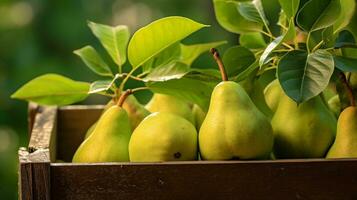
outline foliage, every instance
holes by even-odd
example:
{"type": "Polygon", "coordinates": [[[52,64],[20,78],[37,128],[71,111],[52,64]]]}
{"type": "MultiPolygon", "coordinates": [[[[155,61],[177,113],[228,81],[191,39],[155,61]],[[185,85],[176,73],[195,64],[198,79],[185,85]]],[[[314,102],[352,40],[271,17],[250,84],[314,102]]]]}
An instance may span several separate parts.
{"type": "Polygon", "coordinates": [[[129,79],[132,79],[146,85],[147,88],[155,92],[170,94],[198,104],[203,108],[207,110],[210,95],[214,85],[218,82],[213,73],[207,73],[207,71],[191,68],[191,65],[198,56],[212,48],[223,44],[226,42],[216,42],[188,45],[180,44],[181,41],[193,33],[203,28],[208,26],[183,17],[175,16],[160,19],[153,22],[135,32],[131,39],[127,27],[122,25],[114,27],[89,22],[89,26],[93,33],[99,40],[116,65],[118,70],[112,71],[94,48],[90,46],[86,46],[78,50],[74,51],[92,71],[107,79],[103,80],[97,80],[91,83],[80,83],[59,75],[49,74],[38,77],[21,87],[12,97],[47,105],[65,105],[75,103],[83,100],[91,94],[98,94],[118,98],[119,94],[124,90],[129,79]],[[127,54],[132,68],[128,72],[124,72],[122,67],[125,63],[127,54]],[[135,73],[141,68],[141,74],[135,73]],[[192,89],[192,85],[200,86],[192,89]]]}
{"type": "MultiPolygon", "coordinates": [[[[277,73],[277,77],[285,93],[297,103],[302,103],[318,95],[325,90],[332,76],[334,71],[339,70],[346,72],[352,72],[356,71],[355,67],[356,61],[354,58],[349,58],[342,54],[343,49],[347,47],[357,47],[352,34],[346,30],[354,13],[355,1],[327,0],[310,0],[306,1],[294,0],[279,0],[278,5],[272,1],[270,5],[264,4],[264,0],[236,1],[213,0],[215,7],[216,16],[222,27],[231,32],[241,34],[240,39],[240,44],[255,54],[255,58],[259,64],[259,70],[249,70],[257,76],[258,76],[271,69],[276,69],[277,73]],[[282,12],[276,14],[275,18],[279,18],[277,24],[281,30],[277,32],[273,30],[276,25],[275,21],[270,21],[266,16],[274,14],[272,10],[273,5],[282,12]]],[[[226,60],[235,60],[237,55],[226,55],[226,60]]],[[[246,68],[256,68],[256,65],[247,65],[246,68]]],[[[242,67],[236,64],[237,69],[242,67]]]]}

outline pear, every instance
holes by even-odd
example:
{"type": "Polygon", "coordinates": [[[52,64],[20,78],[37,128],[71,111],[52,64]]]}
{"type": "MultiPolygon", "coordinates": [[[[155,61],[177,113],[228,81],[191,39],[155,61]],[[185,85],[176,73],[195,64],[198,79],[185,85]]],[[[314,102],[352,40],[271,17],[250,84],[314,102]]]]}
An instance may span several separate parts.
{"type": "MultiPolygon", "coordinates": [[[[147,110],[145,108],[142,104],[139,103],[135,97],[136,96],[131,95],[129,96],[128,96],[122,106],[126,111],[128,115],[130,121],[131,127],[132,132],[144,118],[150,114],[151,113],[147,110]]],[[[85,139],[89,137],[89,136],[93,131],[97,123],[96,121],[87,131],[85,137],[85,139]]],[[[114,101],[110,101],[104,108],[103,112],[104,112],[113,105],[116,103],[114,101]]]]}
{"type": "Polygon", "coordinates": [[[204,120],[199,132],[199,143],[200,155],[203,160],[219,160],[242,159],[258,159],[268,157],[272,150],[273,144],[273,134],[271,125],[268,118],[257,108],[241,85],[235,82],[229,81],[222,62],[216,50],[210,49],[220,69],[223,81],[216,86],[213,90],[209,107],[206,118],[204,120]]]}
{"type": "Polygon", "coordinates": [[[96,126],[98,121],[97,121],[91,125],[88,129],[85,135],[84,139],[86,139],[91,135],[94,130],[96,126]]]}
{"type": "Polygon", "coordinates": [[[133,94],[127,97],[127,98],[123,105],[123,107],[126,111],[128,114],[130,120],[131,126],[132,131],[136,128],[143,119],[151,113],[141,104],[138,101],[133,94]]]}
{"type": "Polygon", "coordinates": [[[356,158],[357,156],[357,107],[353,106],[348,107],[342,111],[338,119],[337,128],[337,132],[335,141],[329,151],[328,150],[327,158],[356,158]]]}
{"type": "Polygon", "coordinates": [[[272,118],[273,114],[273,113],[267,104],[267,103],[264,96],[264,89],[262,85],[258,79],[254,77],[241,82],[240,83],[241,85],[245,90],[251,99],[252,101],[261,112],[270,119],[272,118]]]}
{"type": "Polygon", "coordinates": [[[125,95],[129,95],[126,93],[124,93],[118,103],[118,105],[114,105],[104,112],[98,121],[93,131],[90,135],[79,147],[75,153],[72,161],[77,163],[108,162],[114,162],[129,161],[128,146],[131,134],[131,129],[128,115],[126,111],[122,108],[122,104],[125,99],[125,95]]]}
{"type": "Polygon", "coordinates": [[[173,161],[193,160],[197,159],[197,133],[195,128],[192,123],[180,116],[166,112],[156,112],[145,118],[134,131],[131,137],[129,145],[129,149],[130,161],[135,162],[150,162],[173,161]]]}
{"type": "Polygon", "coordinates": [[[275,139],[274,144],[274,153],[277,158],[315,158],[324,157],[328,149],[334,140],[336,129],[336,119],[329,109],[324,103],[320,96],[315,97],[299,105],[298,105],[285,94],[281,94],[281,95],[278,107],[271,122],[273,127],[275,139]]]}
{"type": "Polygon", "coordinates": [[[277,109],[279,103],[281,93],[283,92],[277,79],[276,79],[269,84],[268,84],[264,90],[264,94],[265,100],[268,106],[274,114],[277,109]]]}
{"type": "Polygon", "coordinates": [[[145,108],[152,113],[157,112],[167,112],[175,114],[185,118],[193,124],[195,123],[194,117],[192,113],[190,104],[176,97],[170,95],[155,93],[152,98],[147,104],[145,108]]]}
{"type": "Polygon", "coordinates": [[[199,131],[200,128],[206,116],[206,114],[201,108],[201,107],[196,104],[194,104],[192,108],[192,112],[194,117],[196,130],[199,131]]]}
{"type": "Polygon", "coordinates": [[[341,110],[341,105],[339,95],[336,95],[332,97],[328,100],[328,106],[333,113],[337,118],[340,114],[341,110]]]}

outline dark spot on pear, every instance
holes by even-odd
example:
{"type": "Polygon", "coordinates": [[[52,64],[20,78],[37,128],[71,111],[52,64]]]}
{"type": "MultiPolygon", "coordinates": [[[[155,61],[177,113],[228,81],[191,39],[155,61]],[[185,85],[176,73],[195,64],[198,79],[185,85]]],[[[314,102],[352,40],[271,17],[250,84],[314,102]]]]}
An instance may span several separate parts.
{"type": "Polygon", "coordinates": [[[181,153],[180,152],[176,152],[175,154],[174,152],[174,157],[175,159],[179,159],[181,157],[181,153]]]}

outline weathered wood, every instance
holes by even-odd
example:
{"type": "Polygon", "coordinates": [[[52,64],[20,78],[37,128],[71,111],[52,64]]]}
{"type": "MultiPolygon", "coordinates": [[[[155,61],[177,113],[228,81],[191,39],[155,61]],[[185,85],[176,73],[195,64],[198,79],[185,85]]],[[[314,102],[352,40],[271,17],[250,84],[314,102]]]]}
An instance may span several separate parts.
{"type": "Polygon", "coordinates": [[[32,166],[32,174],[33,182],[32,180],[33,186],[33,199],[36,200],[50,200],[51,192],[51,188],[50,181],[51,183],[50,174],[50,163],[46,162],[41,162],[39,163],[33,163],[32,166]]]}
{"type": "Polygon", "coordinates": [[[82,143],[85,134],[88,128],[97,121],[101,114],[104,107],[103,105],[96,105],[94,106],[67,106],[59,108],[58,113],[58,124],[61,126],[58,126],[58,134],[57,138],[58,150],[57,159],[66,161],[70,162],[72,159],[74,153],[78,147],[82,143]]]}
{"type": "Polygon", "coordinates": [[[39,105],[34,103],[29,103],[28,108],[28,138],[30,139],[32,131],[33,126],[35,119],[36,114],[38,113],[39,105]]]}
{"type": "MultiPolygon", "coordinates": [[[[29,143],[28,150],[22,147],[19,151],[19,175],[21,178],[19,179],[20,197],[22,199],[35,200],[39,199],[46,200],[50,199],[50,162],[55,160],[56,154],[56,143],[57,107],[39,107],[35,109],[38,113],[33,114],[34,120],[31,130],[32,134],[29,143]]],[[[30,117],[29,123],[32,123],[32,117],[30,117]]]]}
{"type": "Polygon", "coordinates": [[[51,164],[51,171],[52,186],[51,195],[53,200],[74,199],[82,200],[87,199],[110,199],[163,200],[196,199],[194,200],[223,199],[227,200],[234,199],[242,200],[255,199],[275,200],[280,199],[343,200],[352,200],[357,199],[357,160],[300,160],[298,161],[241,161],[219,162],[207,162],[199,161],[195,162],[132,164],[85,164],[81,165],[67,164],[51,164]]]}
{"type": "MultiPolygon", "coordinates": [[[[41,151],[42,153],[38,155],[44,156],[42,151],[45,150],[48,155],[46,160],[42,160],[42,162],[47,162],[54,161],[56,156],[56,141],[57,109],[56,107],[40,107],[39,112],[36,116],[34,124],[32,130],[31,138],[30,139],[28,148],[30,153],[33,153],[37,151],[41,151]],[[51,151],[48,150],[51,148],[51,151]]],[[[42,157],[44,158],[46,159],[46,157],[42,157]]]]}
{"type": "Polygon", "coordinates": [[[18,174],[19,176],[18,181],[19,199],[22,200],[31,200],[33,196],[32,191],[32,174],[31,163],[27,162],[28,156],[29,154],[26,148],[21,147],[23,148],[20,148],[18,153],[19,157],[19,169],[18,174]]]}

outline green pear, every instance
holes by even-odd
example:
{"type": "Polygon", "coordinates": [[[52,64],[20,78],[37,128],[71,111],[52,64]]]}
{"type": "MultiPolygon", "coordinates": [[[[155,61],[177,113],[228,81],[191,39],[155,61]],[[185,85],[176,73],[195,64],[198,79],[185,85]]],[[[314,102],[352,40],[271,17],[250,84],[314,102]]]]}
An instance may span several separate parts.
{"type": "Polygon", "coordinates": [[[260,111],[266,116],[270,119],[272,118],[273,114],[273,113],[267,104],[267,103],[264,96],[264,89],[258,78],[253,77],[255,78],[248,78],[247,80],[240,82],[241,85],[245,90],[253,102],[260,111]]]}
{"type": "Polygon", "coordinates": [[[111,107],[103,113],[93,131],[90,135],[79,147],[75,153],[72,161],[78,163],[107,162],[114,162],[129,161],[128,146],[131,134],[131,130],[129,118],[127,112],[121,107],[124,100],[120,100],[118,104],[111,107]]]}
{"type": "Polygon", "coordinates": [[[152,113],[157,112],[167,112],[175,114],[185,118],[193,124],[195,123],[194,117],[192,113],[190,104],[176,97],[169,95],[155,93],[152,98],[145,107],[146,109],[152,113]]]}
{"type": "Polygon", "coordinates": [[[327,158],[356,158],[357,156],[357,107],[353,106],[350,106],[343,110],[340,115],[338,119],[337,128],[337,132],[335,141],[329,151],[328,150],[327,158]]]}
{"type": "Polygon", "coordinates": [[[129,95],[131,96],[128,96],[123,105],[123,107],[126,111],[128,114],[130,120],[131,126],[132,131],[136,128],[143,119],[151,113],[141,104],[138,101],[135,97],[134,95],[129,95]]]}
{"type": "Polygon", "coordinates": [[[129,145],[129,149],[130,161],[135,162],[150,162],[173,161],[193,160],[197,159],[197,133],[195,128],[192,123],[180,116],[166,112],[156,112],[145,118],[134,131],[131,137],[129,145]]]}
{"type": "Polygon", "coordinates": [[[252,101],[247,93],[241,85],[235,82],[229,80],[222,61],[217,50],[212,47],[211,52],[219,67],[222,78],[222,82],[217,85],[213,90],[208,111],[199,132],[199,143],[200,155],[203,160],[219,160],[242,159],[266,159],[272,151],[273,143],[273,134],[271,125],[269,120],[256,106],[252,101]]]}
{"type": "Polygon", "coordinates": [[[227,160],[239,158],[240,159],[254,159],[267,157],[271,153],[273,145],[273,134],[271,125],[268,118],[260,111],[259,111],[241,85],[231,81],[223,81],[216,86],[212,93],[208,112],[206,117],[204,120],[199,133],[199,146],[202,159],[207,160],[227,160]]]}
{"type": "MultiPolygon", "coordinates": [[[[131,95],[129,96],[128,96],[123,104],[124,111],[125,109],[127,113],[130,121],[131,127],[132,132],[144,118],[150,114],[151,113],[147,110],[145,108],[142,104],[139,103],[135,97],[136,96],[131,95]]],[[[85,139],[89,137],[89,136],[93,131],[97,123],[96,121],[87,131],[85,137],[85,139]]],[[[104,108],[103,112],[105,112],[111,106],[115,104],[115,102],[114,101],[110,101],[104,108]]]]}
{"type": "Polygon", "coordinates": [[[91,135],[94,130],[96,126],[98,121],[97,121],[91,125],[88,129],[85,135],[84,139],[86,139],[91,135]]]}
{"type": "Polygon", "coordinates": [[[264,90],[264,94],[265,100],[268,106],[273,113],[275,113],[279,104],[280,96],[282,93],[283,92],[280,86],[280,84],[278,80],[276,79],[269,84],[267,86],[264,90]]]}
{"type": "Polygon", "coordinates": [[[206,116],[206,113],[196,104],[194,104],[192,108],[192,112],[194,116],[196,130],[199,130],[206,116]]]}
{"type": "Polygon", "coordinates": [[[277,158],[315,158],[324,157],[333,141],[336,133],[336,119],[328,108],[324,103],[320,96],[315,97],[299,105],[298,105],[283,93],[280,98],[279,104],[271,123],[273,127],[275,139],[274,144],[274,153],[277,158]]]}
{"type": "Polygon", "coordinates": [[[341,105],[339,95],[336,95],[332,97],[328,100],[328,105],[330,109],[334,114],[337,118],[340,114],[341,110],[341,105]]]}

